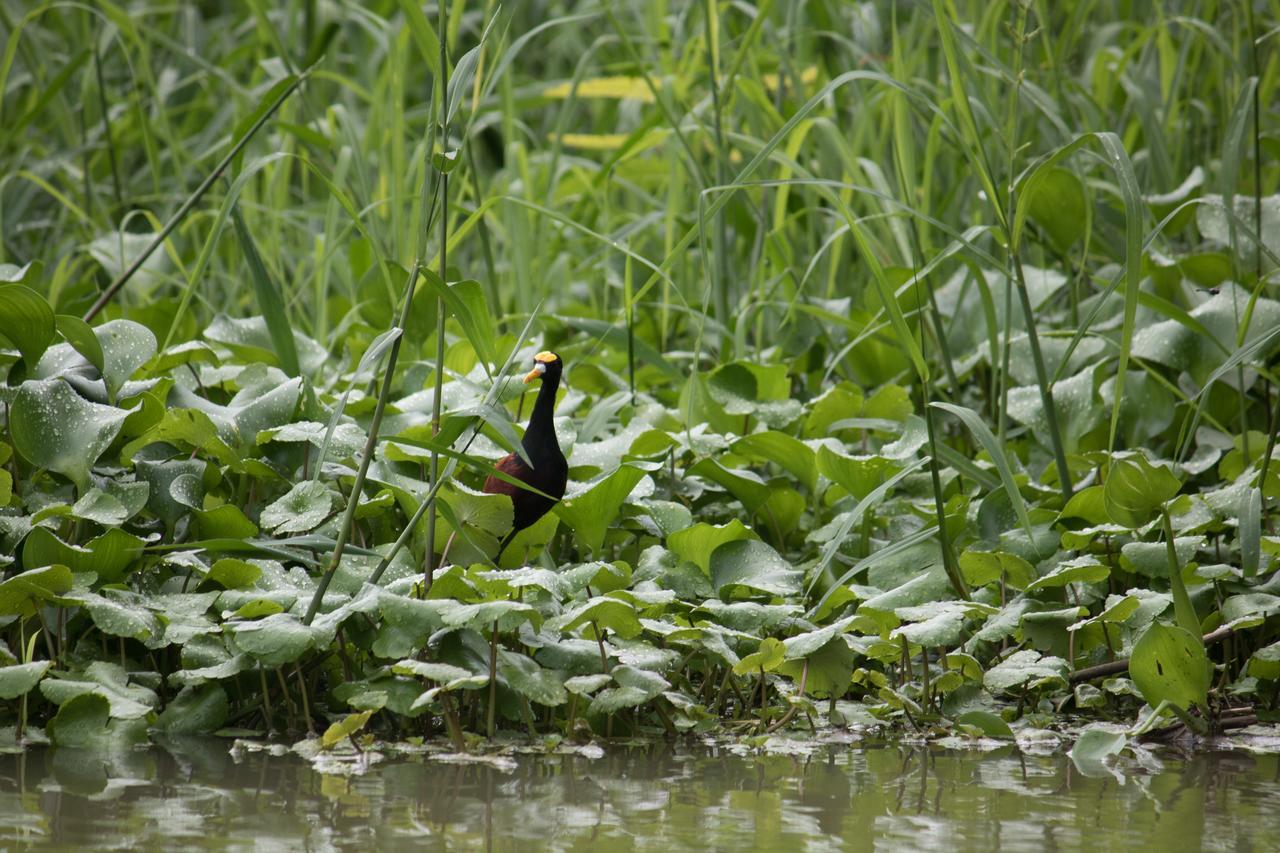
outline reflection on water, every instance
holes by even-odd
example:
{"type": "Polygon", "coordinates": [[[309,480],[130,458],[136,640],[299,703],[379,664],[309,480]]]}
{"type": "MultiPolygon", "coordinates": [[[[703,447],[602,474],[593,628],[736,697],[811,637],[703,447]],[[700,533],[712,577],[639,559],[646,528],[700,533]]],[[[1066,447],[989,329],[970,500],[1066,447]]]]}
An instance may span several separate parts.
{"type": "Polygon", "coordinates": [[[586,849],[597,844],[614,853],[633,850],[1009,849],[1275,849],[1280,833],[1280,757],[1222,751],[1123,767],[1123,775],[1083,776],[1064,755],[1024,755],[1012,747],[985,753],[908,746],[828,747],[811,756],[745,756],[660,745],[611,751],[595,761],[576,756],[519,757],[512,771],[482,765],[445,763],[419,756],[392,759],[352,778],[322,774],[298,757],[252,753],[233,760],[226,741],[185,741],[147,750],[107,756],[44,748],[0,757],[0,848],[177,849],[586,849]]]}

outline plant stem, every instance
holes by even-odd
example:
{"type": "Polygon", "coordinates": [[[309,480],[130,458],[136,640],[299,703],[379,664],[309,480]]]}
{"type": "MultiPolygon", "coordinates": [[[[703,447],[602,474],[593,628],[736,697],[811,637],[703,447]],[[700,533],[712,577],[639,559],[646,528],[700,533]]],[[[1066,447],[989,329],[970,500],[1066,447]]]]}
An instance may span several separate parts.
{"type": "Polygon", "coordinates": [[[363,453],[338,532],[329,566],[319,582],[304,619],[304,624],[310,625],[319,609],[323,596],[339,565],[353,527],[355,514],[370,462],[374,455],[379,429],[391,391],[394,374],[404,330],[407,325],[412,303],[414,287],[420,265],[416,261],[411,268],[405,290],[404,302],[398,326],[402,333],[391,345],[382,385],[371,421],[363,453]]]}

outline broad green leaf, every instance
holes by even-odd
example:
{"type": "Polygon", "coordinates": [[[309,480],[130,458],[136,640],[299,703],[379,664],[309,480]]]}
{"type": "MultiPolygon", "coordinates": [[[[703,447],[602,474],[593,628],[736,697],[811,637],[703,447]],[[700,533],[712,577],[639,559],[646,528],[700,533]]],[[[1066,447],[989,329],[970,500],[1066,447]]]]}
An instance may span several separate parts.
{"type": "Polygon", "coordinates": [[[286,494],[263,509],[260,519],[261,527],[279,533],[301,533],[313,530],[333,512],[334,506],[333,494],[327,486],[316,480],[298,482],[286,494]]]}
{"type": "Polygon", "coordinates": [[[1042,686],[1066,686],[1067,663],[1059,657],[1043,656],[1035,650],[1022,650],[1015,653],[987,670],[983,679],[984,686],[993,693],[1019,693],[1027,689],[1036,689],[1042,686]]]}
{"type": "Polygon", "coordinates": [[[1027,203],[1028,211],[1032,219],[1043,228],[1059,253],[1064,253],[1084,235],[1088,214],[1083,186],[1078,178],[1070,171],[1056,167],[1049,170],[1042,176],[1027,203]]]}
{"type": "Polygon", "coordinates": [[[87,401],[73,390],[64,380],[56,379],[30,380],[20,386],[10,409],[9,424],[16,450],[33,465],[62,474],[72,480],[82,493],[89,488],[89,471],[116,437],[130,411],[87,401]]]}
{"type": "Polygon", "coordinates": [[[984,736],[1002,739],[1013,739],[1014,735],[1012,730],[1004,719],[991,711],[972,710],[961,714],[956,717],[956,723],[963,726],[969,726],[979,730],[984,736]]]}
{"type": "Polygon", "coordinates": [[[736,518],[725,524],[717,525],[700,522],[670,535],[667,541],[668,547],[680,560],[694,563],[710,577],[710,562],[712,553],[721,545],[727,542],[749,539],[753,533],[736,518]]]}
{"type": "Polygon", "coordinates": [[[129,320],[119,319],[102,324],[93,330],[99,342],[103,357],[101,370],[109,399],[114,401],[119,390],[134,372],[154,356],[157,349],[156,337],[147,327],[129,320]]]}
{"type": "Polygon", "coordinates": [[[1104,485],[1104,506],[1112,521],[1132,529],[1140,527],[1148,522],[1165,503],[1177,495],[1182,485],[1165,465],[1152,466],[1143,454],[1136,454],[1131,456],[1113,458],[1104,485]]]}
{"type": "Polygon", "coordinates": [[[563,631],[571,631],[588,624],[593,624],[600,629],[612,631],[624,639],[631,639],[637,637],[644,631],[633,605],[629,602],[607,596],[597,596],[565,613],[556,620],[557,627],[563,631]]]}
{"type": "Polygon", "coordinates": [[[583,491],[566,498],[557,503],[553,510],[566,526],[573,530],[575,537],[585,550],[595,553],[600,550],[609,527],[615,520],[623,503],[644,476],[645,472],[629,465],[622,465],[611,473],[596,481],[583,491]]]}
{"type": "Polygon", "coordinates": [[[110,528],[104,534],[90,539],[82,545],[70,545],[61,541],[47,528],[36,526],[28,536],[23,547],[24,564],[37,566],[60,564],[68,566],[73,573],[95,572],[104,582],[116,582],[126,575],[131,567],[136,568],[145,544],[142,540],[117,527],[110,528]]]}
{"type": "Polygon", "coordinates": [[[1015,482],[1012,468],[1001,444],[976,412],[966,407],[943,402],[934,402],[929,405],[954,415],[960,419],[984,448],[996,466],[1006,493],[1024,529],[1029,536],[1033,536],[1032,527],[1024,502],[1015,482]]]}
{"type": "Polygon", "coordinates": [[[1089,727],[1082,732],[1068,753],[1077,767],[1086,772],[1090,765],[1102,763],[1108,757],[1119,754],[1127,745],[1128,738],[1125,732],[1095,727],[1089,727]]]}
{"type": "Polygon", "coordinates": [[[564,685],[565,675],[562,671],[543,668],[531,658],[517,652],[506,650],[499,650],[497,670],[500,677],[514,690],[531,701],[544,706],[558,706],[568,701],[568,694],[564,685]]]}
{"type": "Polygon", "coordinates": [[[118,746],[127,746],[146,739],[145,727],[131,725],[125,720],[112,720],[109,713],[109,704],[106,697],[95,693],[84,693],[71,698],[62,704],[57,713],[47,726],[47,731],[51,741],[55,746],[73,749],[84,749],[102,751],[118,746]]]}
{"type": "Polygon", "coordinates": [[[710,560],[711,579],[719,594],[724,595],[729,587],[738,586],[773,595],[783,596],[797,594],[800,590],[803,573],[796,569],[768,545],[757,540],[737,540],[721,544],[712,554],[710,560]]]}
{"type": "Polygon", "coordinates": [[[321,740],[321,749],[330,749],[362,730],[373,714],[373,710],[366,710],[361,712],[350,714],[330,725],[322,735],[321,740]]]}
{"type": "Polygon", "coordinates": [[[37,685],[52,663],[46,660],[0,667],[0,699],[7,700],[14,699],[27,693],[37,685]]]}
{"type": "Polygon", "coordinates": [[[670,683],[658,674],[624,665],[613,667],[610,675],[617,686],[604,689],[594,696],[588,709],[589,714],[608,714],[627,708],[639,706],[657,697],[670,688],[670,683]]]}
{"type": "Polygon", "coordinates": [[[737,675],[757,674],[762,670],[766,672],[772,671],[782,664],[785,657],[785,647],[782,641],[772,637],[768,637],[762,640],[757,651],[743,657],[738,663],[733,666],[733,672],[737,675]]]}
{"type": "Polygon", "coordinates": [[[297,618],[288,613],[276,613],[254,621],[228,623],[223,627],[232,637],[236,648],[246,653],[267,667],[275,667],[296,661],[312,647],[315,638],[312,630],[297,618]]]}
{"type": "Polygon", "coordinates": [[[230,705],[226,692],[221,684],[208,683],[199,685],[186,686],[169,703],[156,720],[156,725],[167,733],[177,735],[210,734],[222,728],[229,717],[230,705]]]}
{"type": "Polygon", "coordinates": [[[50,600],[69,591],[74,583],[71,570],[66,565],[51,565],[41,568],[31,569],[0,582],[0,616],[15,615],[30,617],[35,615],[36,608],[42,602],[50,600]]]}
{"type": "Polygon", "coordinates": [[[1130,676],[1148,704],[1154,707],[1164,700],[1185,710],[1205,705],[1212,676],[1212,669],[1200,638],[1183,629],[1153,621],[1135,644],[1130,660],[1130,676]]]}
{"type": "Polygon", "coordinates": [[[32,370],[56,335],[55,315],[44,297],[26,285],[17,283],[0,283],[0,334],[8,338],[19,351],[27,368],[32,370]]]}

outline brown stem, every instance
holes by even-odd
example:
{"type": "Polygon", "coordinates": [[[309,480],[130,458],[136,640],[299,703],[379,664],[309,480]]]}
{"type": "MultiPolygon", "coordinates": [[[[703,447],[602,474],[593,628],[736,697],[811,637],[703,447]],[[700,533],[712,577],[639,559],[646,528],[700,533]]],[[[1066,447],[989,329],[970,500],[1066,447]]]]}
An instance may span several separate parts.
{"type": "MultiPolygon", "coordinates": [[[[1091,680],[1095,678],[1127,672],[1129,668],[1129,658],[1124,658],[1118,660],[1078,670],[1069,674],[1069,682],[1074,683],[1091,680]]],[[[1203,636],[1203,643],[1207,644],[1219,642],[1235,634],[1234,629],[1227,627],[1223,627],[1203,636]]]]}

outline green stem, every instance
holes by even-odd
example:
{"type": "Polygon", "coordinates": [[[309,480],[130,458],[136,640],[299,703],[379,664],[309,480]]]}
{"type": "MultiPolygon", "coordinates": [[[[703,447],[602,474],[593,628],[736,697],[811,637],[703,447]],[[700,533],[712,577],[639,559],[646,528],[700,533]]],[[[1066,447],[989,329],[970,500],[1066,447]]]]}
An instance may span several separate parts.
{"type": "Polygon", "coordinates": [[[1162,526],[1165,538],[1170,577],[1170,582],[1174,605],[1175,617],[1178,625],[1196,637],[1202,639],[1200,622],[1192,605],[1182,576],[1176,549],[1171,519],[1167,508],[1161,507],[1162,526]]]}
{"type": "Polygon", "coordinates": [[[339,565],[353,527],[355,514],[369,466],[374,455],[379,429],[390,394],[399,351],[410,314],[414,287],[418,274],[420,262],[414,262],[406,286],[404,302],[398,326],[402,334],[392,343],[382,384],[370,425],[363,453],[338,532],[329,566],[320,580],[304,619],[304,624],[310,625],[319,609],[323,596],[339,565]]]}

